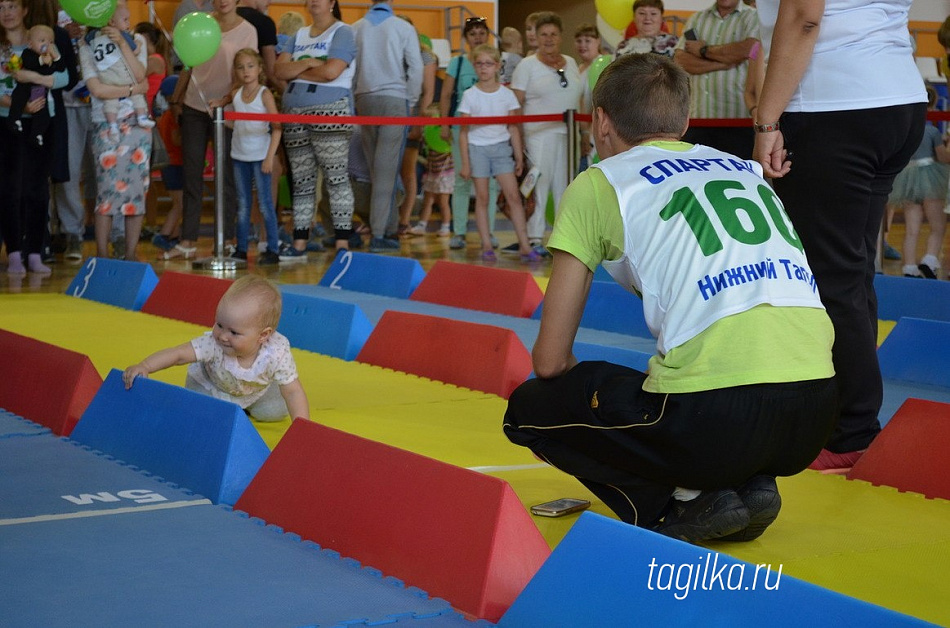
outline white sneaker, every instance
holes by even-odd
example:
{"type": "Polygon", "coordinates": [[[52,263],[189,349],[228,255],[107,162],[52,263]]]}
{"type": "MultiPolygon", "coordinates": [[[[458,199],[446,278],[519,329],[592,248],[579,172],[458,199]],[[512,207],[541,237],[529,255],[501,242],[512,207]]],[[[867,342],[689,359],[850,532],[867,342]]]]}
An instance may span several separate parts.
{"type": "Polygon", "coordinates": [[[117,145],[120,141],[120,134],[118,126],[115,123],[109,126],[107,133],[107,139],[112,143],[117,145]]]}
{"type": "Polygon", "coordinates": [[[137,122],[138,126],[148,129],[154,127],[156,123],[147,116],[143,115],[137,117],[137,122]]]}

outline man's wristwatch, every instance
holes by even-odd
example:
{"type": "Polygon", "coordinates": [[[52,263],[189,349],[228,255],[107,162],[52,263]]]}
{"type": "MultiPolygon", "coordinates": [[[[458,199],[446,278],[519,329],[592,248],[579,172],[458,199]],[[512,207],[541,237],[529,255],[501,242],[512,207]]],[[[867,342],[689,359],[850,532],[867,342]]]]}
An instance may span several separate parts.
{"type": "Polygon", "coordinates": [[[760,124],[754,123],[753,128],[755,133],[766,133],[778,131],[780,130],[780,125],[778,121],[772,123],[764,124],[760,124]]]}
{"type": "Polygon", "coordinates": [[[699,51],[701,58],[706,59],[707,59],[707,53],[709,46],[705,45],[701,47],[699,51]]]}

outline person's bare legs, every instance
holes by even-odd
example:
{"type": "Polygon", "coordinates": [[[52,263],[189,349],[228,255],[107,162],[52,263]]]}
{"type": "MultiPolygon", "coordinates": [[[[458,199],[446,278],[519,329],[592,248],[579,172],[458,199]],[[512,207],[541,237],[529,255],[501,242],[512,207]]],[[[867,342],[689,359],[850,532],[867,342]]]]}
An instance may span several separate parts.
{"type": "Polygon", "coordinates": [[[495,176],[505,198],[509,211],[509,217],[513,225],[518,242],[520,254],[525,255],[531,253],[532,249],[528,241],[525,214],[517,181],[514,173],[506,173],[495,176]]]}
{"type": "Polygon", "coordinates": [[[108,215],[95,214],[95,235],[97,250],[97,256],[101,258],[109,258],[109,237],[112,227],[112,217],[108,215]]]}
{"type": "Polygon", "coordinates": [[[489,179],[482,177],[472,177],[475,190],[475,211],[476,225],[481,239],[481,243],[483,252],[488,252],[493,251],[491,243],[491,235],[488,218],[488,209],[489,179]]]}
{"type": "Polygon", "coordinates": [[[923,210],[921,205],[914,203],[905,203],[903,207],[905,227],[905,233],[903,245],[903,260],[905,267],[917,265],[917,249],[920,230],[923,218],[923,210]]]}
{"type": "Polygon", "coordinates": [[[411,147],[407,146],[404,152],[400,175],[402,180],[406,195],[399,209],[399,227],[408,226],[412,211],[415,204],[418,190],[416,174],[416,168],[418,153],[418,148],[411,147]]]}
{"type": "Polygon", "coordinates": [[[144,215],[138,215],[134,216],[125,216],[126,247],[125,259],[129,261],[137,261],[136,251],[139,240],[144,219],[144,215]]]}

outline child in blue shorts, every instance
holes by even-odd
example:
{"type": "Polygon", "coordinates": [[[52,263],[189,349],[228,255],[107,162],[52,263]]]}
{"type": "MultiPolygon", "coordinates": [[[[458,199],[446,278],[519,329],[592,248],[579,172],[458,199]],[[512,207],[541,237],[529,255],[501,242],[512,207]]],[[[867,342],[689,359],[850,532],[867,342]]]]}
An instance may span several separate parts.
{"type": "MultiPolygon", "coordinates": [[[[459,176],[473,180],[476,193],[475,214],[482,245],[482,260],[495,261],[488,220],[489,178],[495,176],[510,210],[510,217],[517,237],[522,261],[535,263],[541,256],[530,247],[527,237],[525,214],[516,178],[523,170],[523,154],[521,137],[517,124],[494,124],[462,125],[459,142],[462,164],[459,176]]],[[[520,105],[513,91],[499,83],[500,52],[492,46],[482,45],[475,48],[472,55],[478,82],[463,93],[458,112],[461,117],[489,117],[515,115],[520,111],[520,105]]]]}

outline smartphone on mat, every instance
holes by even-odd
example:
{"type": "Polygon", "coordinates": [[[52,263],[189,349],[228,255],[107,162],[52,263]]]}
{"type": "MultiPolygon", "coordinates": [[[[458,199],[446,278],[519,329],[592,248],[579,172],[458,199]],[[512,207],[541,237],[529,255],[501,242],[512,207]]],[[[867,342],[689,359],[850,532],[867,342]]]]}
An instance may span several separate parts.
{"type": "Polygon", "coordinates": [[[532,506],[530,508],[531,513],[538,516],[553,517],[560,517],[569,514],[582,511],[586,509],[590,506],[590,501],[582,499],[568,498],[563,498],[532,506]]]}
{"type": "Polygon", "coordinates": [[[685,30],[684,35],[685,39],[688,40],[693,41],[697,40],[697,36],[695,31],[694,29],[690,29],[686,31],[685,30]]]}

